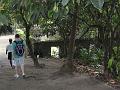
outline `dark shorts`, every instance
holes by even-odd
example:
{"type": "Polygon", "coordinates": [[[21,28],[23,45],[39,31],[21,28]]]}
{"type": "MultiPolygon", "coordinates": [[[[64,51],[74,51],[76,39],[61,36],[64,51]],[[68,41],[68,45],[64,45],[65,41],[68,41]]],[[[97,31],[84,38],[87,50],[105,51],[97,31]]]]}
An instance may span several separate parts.
{"type": "Polygon", "coordinates": [[[8,55],[8,60],[12,60],[12,52],[9,52],[8,55]]]}

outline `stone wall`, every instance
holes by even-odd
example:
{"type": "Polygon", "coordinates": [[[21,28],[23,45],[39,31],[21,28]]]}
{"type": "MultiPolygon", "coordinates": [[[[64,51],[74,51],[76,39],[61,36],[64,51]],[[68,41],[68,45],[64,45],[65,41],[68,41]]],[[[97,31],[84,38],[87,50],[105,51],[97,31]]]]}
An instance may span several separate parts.
{"type": "MultiPolygon", "coordinates": [[[[51,57],[51,47],[59,47],[59,54],[60,58],[64,57],[64,41],[41,41],[43,42],[38,42],[34,43],[34,53],[37,57],[38,54],[40,57],[51,57]]],[[[79,48],[84,48],[82,47],[87,48],[89,48],[89,45],[93,42],[90,40],[85,39],[87,40],[79,40],[77,39],[75,44],[76,50],[79,48]]]]}

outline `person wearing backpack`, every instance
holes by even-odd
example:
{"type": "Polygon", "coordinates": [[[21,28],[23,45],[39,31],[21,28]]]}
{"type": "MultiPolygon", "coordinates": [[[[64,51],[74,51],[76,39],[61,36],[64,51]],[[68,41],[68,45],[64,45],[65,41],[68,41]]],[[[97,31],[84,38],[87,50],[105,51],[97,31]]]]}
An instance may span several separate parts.
{"type": "Polygon", "coordinates": [[[13,55],[14,61],[16,65],[16,69],[15,67],[16,71],[15,77],[18,78],[19,78],[19,76],[20,72],[19,72],[21,68],[22,75],[24,79],[25,75],[24,70],[24,54],[25,46],[25,42],[21,39],[19,34],[16,34],[15,36],[15,40],[12,44],[13,48],[13,55]]]}

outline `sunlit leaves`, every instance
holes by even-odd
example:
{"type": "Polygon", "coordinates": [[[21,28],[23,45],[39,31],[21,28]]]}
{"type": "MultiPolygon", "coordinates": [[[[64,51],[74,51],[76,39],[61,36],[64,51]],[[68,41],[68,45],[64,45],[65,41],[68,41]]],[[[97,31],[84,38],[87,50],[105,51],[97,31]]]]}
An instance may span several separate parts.
{"type": "Polygon", "coordinates": [[[112,67],[113,62],[114,58],[113,57],[109,59],[108,64],[108,68],[111,69],[112,67]]]}
{"type": "Polygon", "coordinates": [[[94,7],[100,10],[102,9],[104,2],[104,0],[90,0],[94,7]]]}
{"type": "Polygon", "coordinates": [[[9,22],[8,18],[5,16],[8,16],[7,12],[6,14],[7,9],[6,8],[7,6],[5,4],[5,0],[0,0],[0,25],[6,24],[6,26],[9,22]]]}
{"type": "Polygon", "coordinates": [[[4,10],[4,4],[1,4],[0,2],[0,11],[3,10],[4,10]]]}
{"type": "Polygon", "coordinates": [[[55,3],[53,9],[53,11],[57,13],[58,11],[58,3],[55,3]]]}
{"type": "Polygon", "coordinates": [[[52,9],[48,10],[48,17],[50,18],[57,19],[59,15],[60,11],[59,13],[59,3],[55,2],[52,9]]]}
{"type": "Polygon", "coordinates": [[[77,0],[78,5],[80,2],[80,0],[77,0]]]}
{"type": "Polygon", "coordinates": [[[68,14],[69,12],[69,7],[67,5],[65,8],[65,14],[68,14]]]}
{"type": "Polygon", "coordinates": [[[9,23],[7,18],[4,14],[3,16],[0,12],[0,25],[6,24],[7,25],[9,23]]]}
{"type": "Polygon", "coordinates": [[[69,0],[62,0],[62,5],[65,6],[68,4],[69,0]]]}
{"type": "Polygon", "coordinates": [[[30,9],[29,5],[30,7],[31,1],[32,0],[21,0],[20,5],[22,7],[26,9],[29,7],[30,9]]]}

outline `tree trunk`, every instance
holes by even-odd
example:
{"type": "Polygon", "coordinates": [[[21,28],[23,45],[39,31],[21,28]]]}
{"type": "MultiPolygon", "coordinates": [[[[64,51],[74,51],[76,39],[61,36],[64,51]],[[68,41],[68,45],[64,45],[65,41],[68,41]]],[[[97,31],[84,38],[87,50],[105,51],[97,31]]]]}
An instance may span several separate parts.
{"type": "MultiPolygon", "coordinates": [[[[105,30],[104,35],[103,46],[104,44],[104,62],[103,60],[104,64],[104,74],[106,78],[110,78],[111,76],[111,75],[108,70],[108,62],[112,55],[112,47],[113,49],[112,45],[113,47],[112,42],[113,44],[111,34],[111,30],[112,29],[108,28],[108,25],[106,29],[103,30],[105,30]]],[[[110,25],[109,24],[109,26],[110,26],[110,25]]]]}
{"type": "Polygon", "coordinates": [[[67,57],[69,61],[70,59],[70,62],[73,58],[74,53],[75,41],[75,37],[77,29],[77,24],[78,26],[77,22],[78,24],[77,20],[78,8],[78,4],[76,0],[75,1],[74,13],[73,18],[73,24],[72,28],[70,32],[69,42],[68,49],[68,53],[67,57]]]}
{"type": "Polygon", "coordinates": [[[66,37],[64,35],[64,42],[63,40],[64,44],[64,57],[67,57],[67,41],[68,41],[66,37]]]}
{"type": "Polygon", "coordinates": [[[77,20],[78,8],[78,4],[76,0],[75,0],[74,13],[73,17],[72,15],[73,21],[73,25],[71,30],[70,33],[69,41],[68,50],[67,55],[68,53],[67,58],[67,60],[66,61],[61,69],[62,71],[67,72],[73,72],[75,70],[75,66],[73,64],[74,48],[75,44],[75,37],[77,29],[77,20]]]}
{"type": "Polygon", "coordinates": [[[103,60],[104,64],[104,71],[106,74],[108,70],[107,65],[108,67],[108,50],[106,46],[104,53],[104,62],[103,60]]]}
{"type": "Polygon", "coordinates": [[[29,37],[30,35],[30,25],[27,25],[26,28],[26,43],[28,47],[28,50],[30,55],[33,60],[34,64],[36,67],[40,65],[39,64],[38,60],[35,56],[33,52],[32,44],[29,37]]]}
{"type": "Polygon", "coordinates": [[[20,9],[20,13],[24,23],[23,27],[24,25],[26,29],[26,45],[27,43],[29,53],[33,61],[35,66],[38,67],[39,65],[38,59],[36,58],[33,52],[32,44],[29,37],[30,35],[30,31],[31,25],[29,24],[28,23],[24,16],[23,8],[21,6],[20,9]]]}

